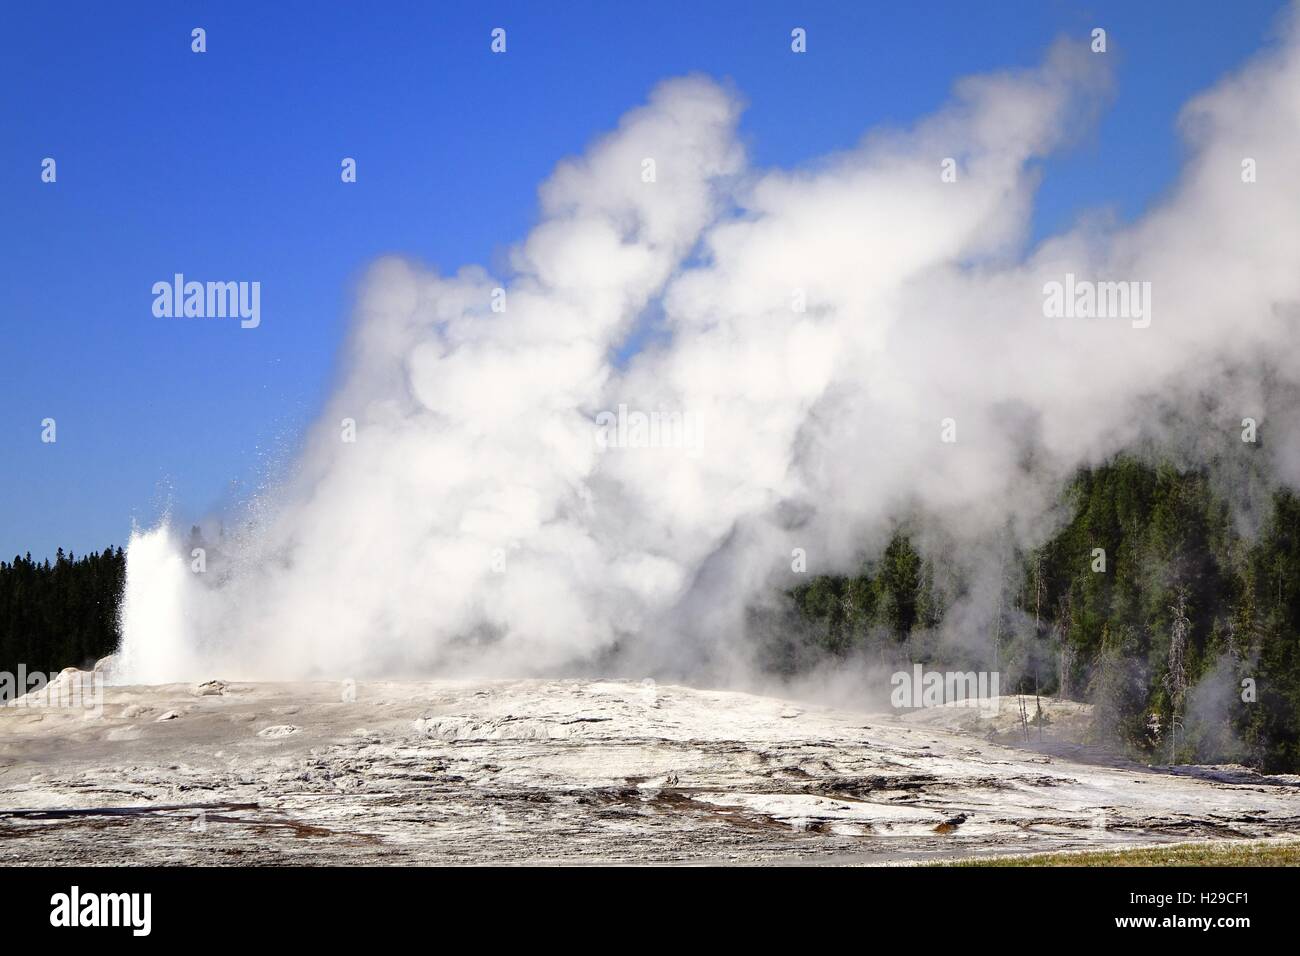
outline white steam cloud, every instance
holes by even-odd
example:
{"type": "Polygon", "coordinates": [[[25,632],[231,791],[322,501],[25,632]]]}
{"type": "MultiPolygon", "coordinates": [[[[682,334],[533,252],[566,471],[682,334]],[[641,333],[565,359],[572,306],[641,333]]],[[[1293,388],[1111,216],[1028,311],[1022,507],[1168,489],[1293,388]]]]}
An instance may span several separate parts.
{"type": "Polygon", "coordinates": [[[1279,44],[1183,111],[1189,155],[1179,183],[1155,209],[1130,226],[1094,220],[1023,253],[1040,158],[1078,138],[1109,94],[1106,58],[1079,44],[1058,44],[1038,69],[962,80],[949,107],[907,131],[869,134],[859,148],[796,172],[750,169],[735,132],[741,107],[731,92],[700,76],[666,82],[582,157],[562,163],[541,189],[541,222],[513,252],[507,278],[474,267],[443,277],[401,260],[375,264],[361,297],[341,383],[314,429],[294,475],[253,507],[251,527],[225,541],[207,574],[190,573],[188,552],[166,526],[134,538],[129,550],[122,667],[128,680],[465,673],[522,675],[623,667],[647,673],[744,666],[744,609],[789,580],[792,549],[806,550],[809,574],[849,568],[904,513],[928,514],[959,544],[985,541],[1010,527],[1026,542],[1043,533],[1059,483],[1076,468],[1154,438],[1202,455],[1239,440],[1241,418],[1257,418],[1281,480],[1300,478],[1300,422],[1293,402],[1300,366],[1300,43],[1292,26],[1279,44]],[[1043,287],[1070,274],[1081,281],[1149,283],[1148,326],[1125,318],[1047,318],[1043,287]],[[598,426],[623,405],[630,412],[689,416],[698,433],[687,443],[670,427],[655,440],[598,426]],[[620,363],[619,350],[648,328],[647,346],[620,363]],[[343,419],[356,421],[355,443],[341,439],[343,419]],[[944,419],[954,420],[956,442],[941,441],[944,419]],[[947,157],[955,159],[956,181],[942,177],[947,157]],[[1247,158],[1258,181],[1242,182],[1247,158]]]}

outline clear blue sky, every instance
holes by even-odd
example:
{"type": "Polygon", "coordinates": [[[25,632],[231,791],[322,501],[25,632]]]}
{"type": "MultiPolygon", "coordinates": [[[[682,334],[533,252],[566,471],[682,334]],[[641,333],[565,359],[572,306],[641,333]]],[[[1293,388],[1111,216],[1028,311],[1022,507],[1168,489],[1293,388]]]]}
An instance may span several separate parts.
{"type": "Polygon", "coordinates": [[[328,391],[355,279],[374,256],[397,251],[450,271],[467,262],[493,263],[534,221],[536,188],[558,159],[580,150],[665,77],[696,70],[731,79],[750,102],[742,127],[757,164],[791,165],[852,144],[873,124],[906,122],[936,108],[960,74],[1035,63],[1055,36],[1108,28],[1120,94],[1094,137],[1047,167],[1034,229],[1039,236],[1065,227],[1080,211],[1106,204],[1127,218],[1168,188],[1181,149],[1173,125],[1178,106],[1266,42],[1281,4],[1275,0],[1120,2],[767,2],[539,3],[22,2],[11,0],[0,33],[0,502],[0,556],[124,544],[133,519],[148,524],[169,504],[183,521],[247,492],[276,461],[284,459],[328,391]],[[256,279],[262,282],[262,326],[154,319],[150,287],[180,270],[197,279],[256,279]],[[489,53],[489,32],[496,25],[508,29],[508,54],[489,53]],[[793,26],[808,29],[808,55],[788,52],[793,26]],[[358,184],[339,182],[341,157],[358,158],[358,184]],[[57,184],[40,182],[40,162],[49,155],[59,163],[57,184]],[[207,29],[208,53],[190,53],[190,30],[207,29]],[[57,419],[58,443],[40,442],[41,419],[57,419]]]}

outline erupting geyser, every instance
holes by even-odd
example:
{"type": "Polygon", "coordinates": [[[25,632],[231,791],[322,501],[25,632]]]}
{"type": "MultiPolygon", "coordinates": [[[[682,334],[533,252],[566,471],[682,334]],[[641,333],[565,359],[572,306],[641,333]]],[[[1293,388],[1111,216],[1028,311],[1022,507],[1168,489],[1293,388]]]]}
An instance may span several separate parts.
{"type": "Polygon", "coordinates": [[[1039,159],[1073,139],[1107,93],[1106,58],[1062,43],[1036,69],[969,78],[957,84],[952,105],[906,131],[870,134],[859,147],[799,172],[749,169],[736,133],[738,100],[707,78],[671,79],[581,157],[561,163],[540,191],[541,221],[512,252],[506,278],[472,267],[446,277],[394,259],[376,264],[360,298],[342,376],[292,476],[261,506],[252,530],[227,545],[221,572],[198,579],[166,527],[131,538],[122,667],[137,682],[215,676],[536,675],[625,662],[624,675],[688,670],[700,680],[723,679],[748,665],[744,610],[790,578],[792,549],[802,549],[810,574],[851,567],[904,514],[933,519],[974,582],[941,638],[990,618],[992,540],[1035,543],[1057,489],[1074,470],[1144,441],[1196,456],[1209,428],[1202,398],[1211,394],[1227,431],[1248,415],[1270,431],[1264,451],[1280,481],[1300,477],[1300,267],[1300,176],[1300,45],[1293,27],[1281,45],[1185,108],[1190,153],[1181,180],[1162,203],[1131,224],[1088,223],[1024,251],[1039,159]],[[691,448],[598,441],[598,423],[620,410],[688,416],[699,426],[691,448]],[[1149,288],[1141,319],[1045,309],[1044,291],[1069,276],[1102,289],[1149,288]],[[1243,156],[1270,182],[1267,192],[1241,178],[1243,156]],[[653,343],[618,361],[650,323],[653,343]]]}
{"type": "Polygon", "coordinates": [[[128,683],[163,683],[196,678],[198,674],[195,652],[186,619],[188,590],[192,587],[190,567],[168,525],[164,524],[148,532],[133,531],[128,545],[127,576],[120,613],[120,626],[123,637],[113,679],[128,683]]]}

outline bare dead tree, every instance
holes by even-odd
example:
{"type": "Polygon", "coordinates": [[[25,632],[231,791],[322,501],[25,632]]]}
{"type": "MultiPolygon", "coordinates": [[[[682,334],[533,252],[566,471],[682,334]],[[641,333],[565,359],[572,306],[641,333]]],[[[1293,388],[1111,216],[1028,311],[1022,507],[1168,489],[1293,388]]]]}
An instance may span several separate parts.
{"type": "Polygon", "coordinates": [[[1170,695],[1171,705],[1170,744],[1170,764],[1176,763],[1178,731],[1183,727],[1182,713],[1188,682],[1185,664],[1185,654],[1190,625],[1186,607],[1186,586],[1178,586],[1175,605],[1169,608],[1174,617],[1171,626],[1170,650],[1168,669],[1163,681],[1164,686],[1170,695]]]}
{"type": "Polygon", "coordinates": [[[1059,605],[1057,631],[1060,645],[1059,658],[1059,685],[1058,696],[1064,699],[1069,698],[1072,689],[1071,676],[1075,661],[1075,650],[1070,642],[1070,602],[1068,593],[1062,596],[1059,605]]]}
{"type": "Polygon", "coordinates": [[[1036,710],[1036,721],[1038,725],[1039,738],[1040,744],[1042,739],[1042,714],[1039,683],[1039,644],[1042,636],[1041,609],[1043,594],[1043,568],[1044,558],[1041,549],[1036,555],[1034,572],[1035,580],[1035,608],[1034,679],[1036,710]]]}

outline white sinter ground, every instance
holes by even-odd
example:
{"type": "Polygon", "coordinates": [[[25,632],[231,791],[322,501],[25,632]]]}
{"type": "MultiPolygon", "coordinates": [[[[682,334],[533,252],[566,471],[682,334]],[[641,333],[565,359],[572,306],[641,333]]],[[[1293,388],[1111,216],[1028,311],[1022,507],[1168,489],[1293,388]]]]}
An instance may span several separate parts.
{"type": "MultiPolygon", "coordinates": [[[[986,734],[1013,728],[1019,708],[1009,698],[996,719],[981,720],[973,711],[924,711],[905,717],[860,714],[761,696],[620,681],[524,680],[109,686],[99,715],[63,706],[0,707],[0,863],[331,863],[808,861],[887,862],[1131,845],[1203,838],[1300,835],[1300,778],[1260,777],[1247,771],[1183,772],[1082,762],[989,741],[986,734]]],[[[1047,702],[1057,728],[1069,725],[1075,705],[1047,702]]]]}

